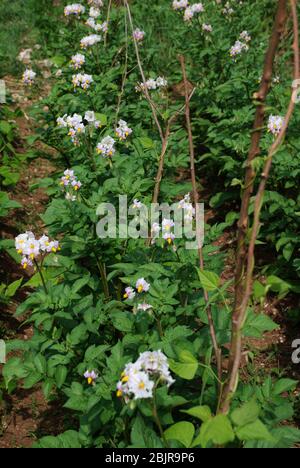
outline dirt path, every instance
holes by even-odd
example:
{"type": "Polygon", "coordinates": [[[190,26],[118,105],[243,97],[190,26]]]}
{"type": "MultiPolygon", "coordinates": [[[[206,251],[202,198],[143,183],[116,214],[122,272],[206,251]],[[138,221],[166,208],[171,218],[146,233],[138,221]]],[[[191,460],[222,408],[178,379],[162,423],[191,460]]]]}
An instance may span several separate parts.
{"type": "MultiPolygon", "coordinates": [[[[39,437],[51,434],[56,435],[64,430],[64,420],[67,412],[62,410],[58,403],[46,402],[39,386],[29,390],[19,389],[12,395],[5,394],[4,401],[0,402],[0,448],[29,447],[39,437]]],[[[36,141],[33,149],[41,155],[24,165],[22,169],[20,180],[10,194],[11,198],[21,203],[22,208],[10,212],[10,216],[1,224],[1,238],[13,238],[19,233],[21,226],[26,230],[32,230],[39,234],[44,233],[44,227],[39,215],[45,211],[45,205],[48,199],[46,193],[41,189],[30,191],[30,186],[37,180],[48,176],[56,170],[55,163],[55,152],[36,141]]],[[[20,139],[17,143],[17,153],[26,153],[27,149],[26,138],[35,133],[35,122],[29,116],[30,107],[42,97],[46,97],[51,87],[51,80],[43,80],[43,88],[39,90],[38,95],[28,98],[22,82],[14,77],[9,76],[5,78],[7,88],[13,99],[12,108],[20,107],[23,113],[22,117],[16,118],[20,139]]],[[[11,303],[0,312],[0,325],[5,334],[4,338],[28,340],[34,332],[30,326],[22,326],[22,318],[15,318],[14,313],[17,307],[26,297],[29,292],[22,288],[11,303]]],[[[2,253],[1,258],[1,274],[11,282],[22,277],[30,276],[30,272],[24,272],[10,257],[7,253],[2,253]]],[[[51,75],[43,63],[42,73],[51,75]]]]}

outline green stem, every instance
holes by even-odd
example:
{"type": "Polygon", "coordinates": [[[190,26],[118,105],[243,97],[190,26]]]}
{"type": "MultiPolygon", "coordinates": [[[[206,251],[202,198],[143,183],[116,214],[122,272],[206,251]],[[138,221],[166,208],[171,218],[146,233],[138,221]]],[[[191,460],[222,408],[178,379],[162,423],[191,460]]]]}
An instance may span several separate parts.
{"type": "Polygon", "coordinates": [[[156,395],[155,393],[156,389],[154,389],[153,398],[153,417],[157,426],[159,430],[159,432],[166,448],[169,448],[169,445],[164,433],[160,420],[158,415],[156,401],[156,395]]]}
{"type": "Polygon", "coordinates": [[[48,292],[45,282],[42,272],[42,271],[37,261],[34,258],[34,262],[41,279],[44,289],[46,294],[48,295],[48,292]]]}
{"type": "Polygon", "coordinates": [[[110,296],[109,288],[106,275],[105,267],[101,260],[100,261],[95,252],[94,255],[97,263],[98,269],[100,273],[101,278],[104,292],[105,298],[109,300],[110,296]]]}

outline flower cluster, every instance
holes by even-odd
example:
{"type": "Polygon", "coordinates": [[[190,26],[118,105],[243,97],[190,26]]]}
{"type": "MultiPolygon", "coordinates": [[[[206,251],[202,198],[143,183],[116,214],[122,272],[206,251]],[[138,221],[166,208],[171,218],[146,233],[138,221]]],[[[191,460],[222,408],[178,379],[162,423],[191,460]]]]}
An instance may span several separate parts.
{"type": "Polygon", "coordinates": [[[34,234],[29,231],[19,235],[15,239],[15,247],[18,253],[22,255],[21,264],[25,270],[29,266],[33,266],[33,262],[39,255],[53,252],[56,253],[60,248],[58,241],[50,241],[48,237],[44,234],[40,239],[36,239],[34,234]]]}
{"type": "Polygon", "coordinates": [[[276,116],[272,115],[269,117],[268,126],[268,131],[272,133],[273,135],[277,136],[280,132],[284,123],[284,118],[280,116],[276,116]]]}
{"type": "Polygon", "coordinates": [[[116,133],[117,137],[121,140],[126,140],[127,137],[132,134],[132,129],[129,127],[128,126],[127,122],[123,120],[119,120],[118,125],[118,126],[116,129],[116,133]]]}
{"type": "Polygon", "coordinates": [[[231,48],[229,53],[232,58],[236,58],[239,55],[244,51],[246,51],[249,49],[248,42],[252,41],[251,40],[251,37],[247,31],[243,31],[240,35],[240,37],[231,48]]]}
{"type": "Polygon", "coordinates": [[[231,57],[234,58],[242,53],[243,51],[247,51],[249,49],[248,45],[243,42],[242,42],[239,40],[238,39],[232,47],[231,46],[230,53],[229,51],[231,57]]]}
{"type": "Polygon", "coordinates": [[[69,130],[68,134],[71,138],[72,141],[76,146],[79,145],[79,136],[85,133],[85,127],[84,120],[90,125],[94,126],[96,128],[100,128],[100,122],[96,120],[95,113],[92,111],[87,111],[85,114],[84,119],[81,115],[75,114],[72,116],[65,115],[62,117],[57,118],[57,123],[58,127],[63,128],[68,128],[69,130]]]}
{"type": "Polygon", "coordinates": [[[72,81],[74,88],[80,87],[84,90],[87,90],[93,82],[93,77],[91,76],[92,75],[79,73],[80,74],[74,75],[73,74],[72,81]]]}
{"type": "Polygon", "coordinates": [[[64,15],[67,16],[73,15],[80,16],[80,15],[85,13],[85,8],[83,5],[76,3],[77,4],[73,4],[67,5],[64,9],[64,15]]]}
{"type": "Polygon", "coordinates": [[[240,39],[246,43],[250,42],[251,41],[251,37],[249,33],[247,32],[249,31],[244,30],[246,31],[243,31],[240,35],[240,39]]]}
{"type": "Polygon", "coordinates": [[[141,278],[136,281],[135,289],[131,287],[127,287],[125,290],[124,296],[124,299],[128,299],[133,300],[136,295],[136,293],[140,294],[146,292],[148,292],[150,288],[150,284],[143,278],[141,278]]]}
{"type": "Polygon", "coordinates": [[[146,81],[144,85],[144,83],[139,83],[136,87],[136,91],[144,91],[145,89],[152,90],[156,90],[160,88],[166,87],[168,84],[167,80],[166,79],[162,77],[158,77],[157,79],[153,79],[151,78],[146,81]]]}
{"type": "Polygon", "coordinates": [[[88,4],[88,5],[100,8],[101,7],[103,6],[103,0],[87,0],[88,4]]]}
{"type": "Polygon", "coordinates": [[[153,242],[154,244],[156,240],[159,236],[160,232],[162,232],[162,237],[169,245],[173,244],[174,241],[176,237],[173,231],[171,230],[175,227],[175,223],[174,221],[170,219],[164,218],[162,221],[161,227],[158,223],[153,223],[151,227],[152,244],[153,242]]]}
{"type": "Polygon", "coordinates": [[[76,70],[80,69],[85,63],[85,57],[83,54],[77,53],[71,57],[71,66],[76,70]]]}
{"type": "Polygon", "coordinates": [[[190,194],[186,194],[182,200],[178,203],[178,208],[183,210],[184,212],[184,219],[189,222],[192,222],[195,215],[195,209],[192,204],[190,198],[190,194]]]}
{"type": "Polygon", "coordinates": [[[174,10],[183,10],[187,8],[189,3],[188,0],[174,0],[172,6],[174,10]]]}
{"type": "Polygon", "coordinates": [[[34,82],[36,77],[36,73],[32,70],[28,69],[26,69],[23,74],[22,79],[24,84],[31,86],[34,82]]]}
{"type": "Polygon", "coordinates": [[[91,7],[89,11],[89,17],[92,18],[98,18],[101,14],[100,9],[96,7],[91,7]]]}
{"type": "Polygon", "coordinates": [[[234,9],[231,6],[229,2],[227,2],[224,6],[223,10],[222,8],[222,13],[226,16],[230,16],[234,13],[234,9]]]}
{"type": "Polygon", "coordinates": [[[138,28],[136,28],[133,32],[133,38],[138,42],[142,42],[145,36],[145,32],[138,28]]]}
{"type": "Polygon", "coordinates": [[[76,200],[76,192],[80,189],[82,184],[81,183],[76,177],[73,170],[68,169],[64,171],[64,176],[61,178],[60,185],[63,186],[66,191],[66,193],[65,197],[67,200],[74,201],[76,200]]]}
{"type": "Polygon", "coordinates": [[[147,351],[141,354],[136,362],[127,364],[121,376],[121,380],[117,383],[117,397],[124,397],[126,403],[132,400],[152,398],[154,388],[160,383],[165,383],[168,387],[175,382],[170,373],[167,357],[159,350],[157,351],[147,351]]]}
{"type": "MultiPolygon", "coordinates": [[[[86,25],[88,26],[97,32],[107,32],[108,30],[108,25],[107,21],[106,21],[102,23],[96,23],[95,19],[91,17],[86,21],[86,25]]],[[[99,35],[98,38],[99,36],[101,40],[101,38],[99,35]]],[[[89,37],[91,37],[90,35],[89,37]]],[[[99,42],[98,40],[97,42],[99,42]]],[[[91,45],[93,45],[92,43],[91,45]]]]}
{"type": "Polygon", "coordinates": [[[98,377],[98,375],[94,370],[90,371],[88,370],[83,374],[84,376],[85,379],[86,377],[88,385],[93,385],[98,377]]]}
{"type": "Polygon", "coordinates": [[[185,9],[184,16],[184,21],[191,21],[196,13],[197,14],[204,12],[204,7],[202,3],[196,3],[196,4],[189,6],[185,9]]]}
{"type": "Polygon", "coordinates": [[[115,153],[116,150],[115,149],[114,144],[115,146],[115,141],[112,137],[108,136],[106,136],[98,143],[96,149],[97,153],[102,155],[104,157],[112,157],[115,153]]]}
{"type": "Polygon", "coordinates": [[[96,34],[91,34],[93,35],[86,36],[80,40],[80,47],[83,49],[88,49],[86,48],[91,47],[101,41],[101,36],[96,34]]]}
{"type": "Polygon", "coordinates": [[[204,23],[203,25],[202,23],[202,28],[203,32],[206,32],[211,33],[213,30],[212,26],[209,24],[204,23]]]}

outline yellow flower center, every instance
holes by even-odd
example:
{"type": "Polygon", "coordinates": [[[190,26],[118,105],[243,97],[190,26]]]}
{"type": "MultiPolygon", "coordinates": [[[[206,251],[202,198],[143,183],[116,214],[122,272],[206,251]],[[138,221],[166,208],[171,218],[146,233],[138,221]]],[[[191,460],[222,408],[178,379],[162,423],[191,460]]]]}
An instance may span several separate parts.
{"type": "Polygon", "coordinates": [[[140,390],[143,390],[145,387],[145,383],[144,382],[140,382],[139,387],[140,390]]]}
{"type": "Polygon", "coordinates": [[[90,377],[88,377],[87,381],[90,386],[93,382],[93,379],[90,377]]]}
{"type": "Polygon", "coordinates": [[[137,288],[139,294],[140,293],[143,291],[143,286],[142,285],[138,286],[138,290],[137,288]]]}

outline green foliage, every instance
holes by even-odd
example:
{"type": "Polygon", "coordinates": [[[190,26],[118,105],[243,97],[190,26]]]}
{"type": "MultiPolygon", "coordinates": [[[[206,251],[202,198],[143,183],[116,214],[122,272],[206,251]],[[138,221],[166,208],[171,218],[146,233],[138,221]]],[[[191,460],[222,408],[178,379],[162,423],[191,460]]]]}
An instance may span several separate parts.
{"type": "MultiPolygon", "coordinates": [[[[218,393],[220,384],[213,355],[205,299],[208,294],[218,342],[225,354],[231,331],[231,281],[223,281],[224,254],[216,245],[221,235],[236,222],[242,179],[255,107],[251,97],[256,90],[274,12],[274,2],[258,0],[235,5],[236,12],[230,20],[222,12],[222,5],[205,0],[205,20],[213,25],[212,37],[206,37],[197,21],[189,25],[170,6],[170,0],[151,1],[151,16],[147,2],[131,2],[135,24],[145,28],[146,36],[140,51],[147,78],[168,74],[169,89],[152,93],[162,124],[184,103],[175,91],[182,79],[178,62],[178,53],[185,54],[189,79],[196,87],[191,103],[192,123],[195,139],[197,176],[212,186],[214,195],[210,202],[216,215],[215,224],[206,225],[206,238],[203,250],[205,270],[200,272],[197,251],[185,249],[184,240],[175,239],[176,250],[165,244],[147,245],[144,239],[100,239],[96,233],[99,203],[110,202],[118,209],[119,195],[127,195],[130,204],[136,197],[148,206],[152,198],[161,144],[147,101],[134,90],[140,80],[132,40],[124,36],[124,8],[113,7],[106,48],[102,42],[86,54],[85,72],[93,75],[94,82],[88,91],[73,90],[70,58],[78,49],[80,39],[90,31],[81,21],[61,17],[63,4],[56,8],[48,25],[46,2],[39,2],[41,12],[39,29],[47,38],[44,47],[53,64],[53,76],[59,68],[63,71],[46,98],[33,108],[35,120],[42,123],[29,144],[37,139],[57,150],[57,171],[31,188],[45,187],[50,199],[42,218],[51,238],[59,238],[63,250],[47,257],[41,269],[46,288],[37,272],[25,285],[34,289],[16,311],[18,316],[26,316],[34,331],[33,338],[25,342],[13,341],[7,347],[22,352],[9,360],[2,371],[7,391],[12,393],[19,384],[26,389],[41,385],[46,399],[59,398],[76,419],[77,427],[56,437],[46,436],[34,445],[39,448],[100,447],[207,448],[215,446],[291,446],[300,440],[299,430],[279,425],[293,416],[293,401],[285,395],[294,389],[296,382],[285,379],[274,381],[270,376],[265,382],[239,382],[230,415],[218,414],[218,393]],[[175,382],[169,388],[162,382],[158,382],[152,398],[131,400],[128,404],[116,395],[116,387],[126,364],[136,361],[141,353],[149,349],[164,351],[175,382]],[[79,146],[75,146],[65,130],[57,127],[56,119],[66,114],[83,114],[93,109],[102,126],[82,136],[79,146]],[[118,117],[127,120],[134,132],[126,142],[119,142],[111,163],[95,153],[96,144],[114,130],[118,105],[118,117]],[[150,312],[137,309],[137,303],[123,299],[125,286],[134,286],[138,278],[146,278],[152,287],[140,298],[153,306],[150,312]],[[82,184],[75,203],[65,199],[58,181],[66,168],[72,168],[82,184]],[[227,53],[243,29],[248,29],[253,37],[248,51],[234,62],[227,53]],[[98,375],[94,385],[89,385],[83,374],[88,370],[96,370],[98,375]],[[126,79],[120,96],[125,66],[126,79]]],[[[285,269],[289,263],[300,270],[297,260],[299,218],[297,186],[297,153],[293,148],[298,112],[290,131],[292,145],[287,144],[279,151],[272,182],[273,190],[267,193],[260,239],[280,255],[278,269],[285,269]],[[288,216],[291,222],[282,227],[282,216],[288,216]]],[[[159,200],[173,204],[191,190],[191,184],[184,176],[189,165],[189,145],[181,114],[171,130],[159,200]]],[[[260,338],[264,332],[275,330],[277,326],[266,314],[256,312],[255,303],[272,290],[282,297],[294,287],[271,271],[265,284],[256,282],[254,297],[243,328],[243,336],[260,338]]],[[[283,112],[287,98],[289,54],[281,53],[276,66],[283,79],[269,98],[268,110],[283,112]]],[[[16,171],[6,161],[0,171],[1,183],[6,186],[17,183],[16,171]]],[[[7,147],[14,129],[8,119],[0,119],[0,135],[7,147]]],[[[262,156],[254,163],[259,169],[272,137],[265,132],[262,144],[262,156]]],[[[1,192],[3,215],[16,206],[5,192],[1,192]]],[[[5,297],[12,297],[20,283],[3,288],[5,297]]],[[[37,3],[32,0],[30,10],[36,12],[37,3]]]]}

